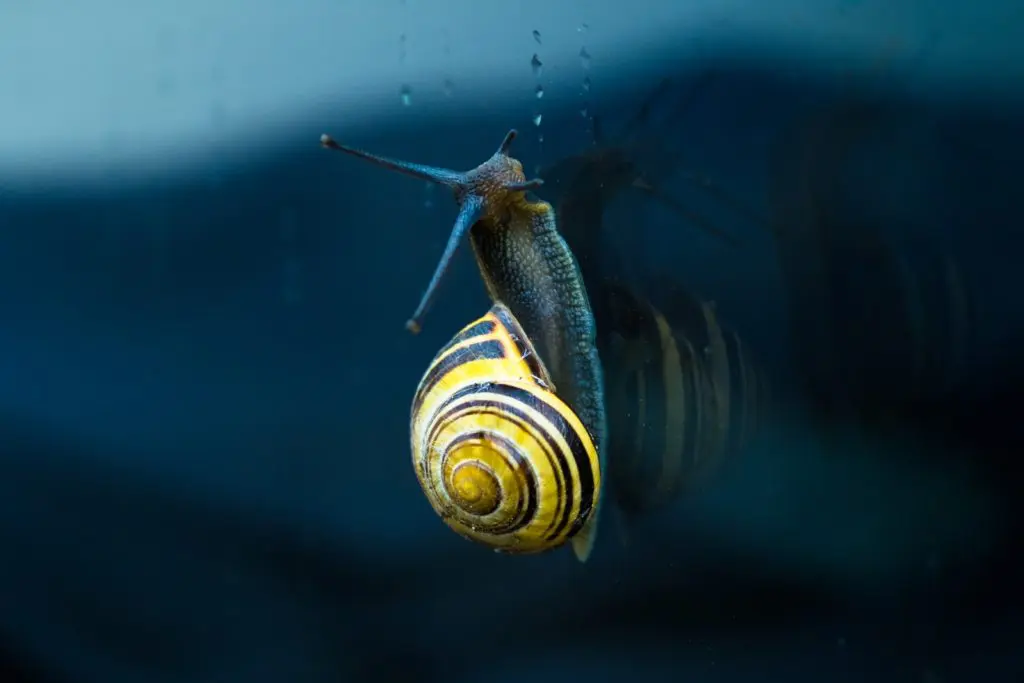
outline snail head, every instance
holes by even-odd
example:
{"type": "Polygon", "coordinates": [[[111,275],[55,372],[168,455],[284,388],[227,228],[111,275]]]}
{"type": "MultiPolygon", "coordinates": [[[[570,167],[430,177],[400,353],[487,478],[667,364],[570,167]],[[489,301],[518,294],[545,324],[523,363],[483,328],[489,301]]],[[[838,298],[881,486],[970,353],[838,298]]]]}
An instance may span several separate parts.
{"type": "Polygon", "coordinates": [[[513,129],[508,132],[498,149],[489,159],[470,171],[462,172],[384,157],[339,143],[327,134],[321,135],[320,143],[325,148],[343,152],[397,172],[451,188],[460,209],[445,249],[432,278],[412,317],[407,321],[406,328],[415,334],[421,329],[422,320],[433,301],[438,287],[455,253],[472,226],[483,218],[505,215],[513,204],[522,200],[524,192],[540,187],[544,182],[540,179],[527,180],[520,162],[507,153],[518,132],[513,129]]]}

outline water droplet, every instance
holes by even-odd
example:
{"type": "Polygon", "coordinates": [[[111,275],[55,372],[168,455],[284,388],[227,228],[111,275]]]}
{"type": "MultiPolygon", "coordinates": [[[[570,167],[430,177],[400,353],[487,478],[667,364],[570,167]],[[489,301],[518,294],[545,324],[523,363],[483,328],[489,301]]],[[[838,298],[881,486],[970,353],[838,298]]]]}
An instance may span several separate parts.
{"type": "Polygon", "coordinates": [[[587,23],[583,23],[577,28],[577,32],[581,33],[585,33],[589,30],[589,26],[587,23]]]}
{"type": "Polygon", "coordinates": [[[583,78],[582,84],[582,88],[583,92],[590,92],[592,87],[591,79],[588,76],[583,78]]]}
{"type": "Polygon", "coordinates": [[[538,114],[533,117],[533,122],[535,126],[540,126],[542,121],[542,114],[538,114]]]}
{"type": "Polygon", "coordinates": [[[581,107],[580,113],[583,118],[588,118],[589,116],[589,110],[587,107],[583,107],[582,109],[581,107]]]}
{"type": "Polygon", "coordinates": [[[539,99],[543,98],[544,94],[544,89],[542,85],[538,84],[535,89],[535,95],[537,99],[539,99]]]}
{"type": "MultiPolygon", "coordinates": [[[[544,142],[544,138],[543,134],[539,134],[538,136],[538,140],[539,144],[544,142]]],[[[535,174],[539,174],[539,165],[536,171],[535,169],[535,174]]]]}
{"type": "Polygon", "coordinates": [[[403,85],[400,90],[400,96],[402,105],[407,107],[411,105],[411,87],[407,85],[403,85]]]}
{"type": "Polygon", "coordinates": [[[585,46],[580,49],[579,55],[581,62],[581,64],[584,70],[589,70],[591,63],[591,56],[587,50],[585,46]]]}
{"type": "Polygon", "coordinates": [[[532,33],[533,37],[537,44],[541,44],[542,43],[541,36],[540,32],[537,30],[533,30],[532,33]]]}
{"type": "Polygon", "coordinates": [[[450,79],[445,79],[443,83],[443,91],[445,96],[449,97],[453,94],[455,86],[454,82],[450,79]]]}
{"type": "Polygon", "coordinates": [[[542,72],[542,67],[543,65],[538,55],[535,53],[532,58],[531,63],[532,70],[535,77],[539,78],[542,72]]]}

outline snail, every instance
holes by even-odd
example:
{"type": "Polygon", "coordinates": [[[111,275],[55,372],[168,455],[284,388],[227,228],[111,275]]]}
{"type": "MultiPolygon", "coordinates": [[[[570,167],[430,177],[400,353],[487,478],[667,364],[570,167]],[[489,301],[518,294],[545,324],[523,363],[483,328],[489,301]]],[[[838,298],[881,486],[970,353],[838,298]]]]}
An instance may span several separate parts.
{"type": "Polygon", "coordinates": [[[577,534],[597,504],[601,473],[595,444],[575,413],[551,389],[551,377],[518,322],[505,305],[497,302],[486,315],[463,328],[433,359],[416,390],[412,408],[412,452],[417,478],[433,509],[460,535],[508,553],[536,553],[558,547],[577,534]]]}
{"type": "MultiPolygon", "coordinates": [[[[414,333],[418,332],[451,260],[467,233],[487,292],[499,312],[495,313],[537,361],[539,381],[532,391],[548,390],[576,416],[598,456],[598,475],[605,469],[606,424],[603,373],[597,346],[594,316],[576,259],[558,230],[552,205],[526,194],[542,185],[541,179],[526,180],[521,163],[507,154],[517,132],[510,130],[495,153],[484,163],[465,173],[387,158],[338,143],[326,134],[321,137],[321,145],[399,172],[451,188],[460,209],[447,245],[417,308],[405,326],[414,333]],[[510,315],[501,318],[500,312],[507,310],[510,315]]],[[[584,563],[592,552],[601,505],[600,476],[596,477],[593,505],[582,504],[566,535],[560,532],[554,540],[569,541],[577,558],[584,563]]],[[[531,531],[513,541],[490,534],[470,534],[474,539],[499,550],[525,552],[550,548],[553,539],[541,538],[531,531]]],[[[423,412],[433,405],[423,394],[421,403],[414,401],[411,425],[414,442],[413,450],[432,447],[416,440],[416,431],[423,412]]],[[[430,479],[439,473],[435,468],[423,468],[423,488],[429,499],[440,491],[444,483],[430,479]]],[[[465,531],[461,518],[451,515],[451,508],[443,508],[441,517],[458,531],[465,531]]],[[[508,362],[484,365],[484,372],[516,370],[508,362]]],[[[557,485],[546,481],[538,484],[547,492],[557,485]]],[[[486,392],[486,373],[476,387],[486,392]]],[[[499,375],[490,378],[497,383],[506,382],[507,376],[499,375]]],[[[452,388],[458,383],[444,382],[437,387],[452,388]]],[[[473,431],[473,420],[465,424],[473,431]]]]}

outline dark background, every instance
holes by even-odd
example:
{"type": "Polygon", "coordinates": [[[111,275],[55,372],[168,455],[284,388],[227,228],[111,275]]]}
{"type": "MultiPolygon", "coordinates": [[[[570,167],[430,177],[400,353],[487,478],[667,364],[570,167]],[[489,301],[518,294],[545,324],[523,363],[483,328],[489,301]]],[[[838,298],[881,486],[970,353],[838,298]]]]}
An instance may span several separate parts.
{"type": "MultiPolygon", "coordinates": [[[[531,125],[533,98],[461,113],[423,111],[413,122],[342,128],[343,107],[313,123],[286,127],[242,157],[151,183],[10,183],[0,188],[0,630],[5,664],[27,680],[92,681],[566,680],[819,681],[1013,681],[1023,673],[1018,456],[1022,451],[1018,351],[1024,314],[1018,282],[1021,93],[970,96],[928,88],[882,66],[861,77],[811,76],[794,57],[755,46],[727,46],[685,65],[671,59],[673,46],[651,50],[648,84],[619,83],[588,103],[612,128],[634,112],[655,79],[670,75],[680,87],[711,69],[715,82],[666,134],[687,153],[686,167],[711,176],[772,220],[786,221],[767,190],[788,171],[803,122],[829,106],[856,106],[875,112],[833,203],[843,212],[895,227],[912,262],[919,240],[948,245],[967,275],[975,311],[971,352],[944,393],[929,397],[899,429],[833,425],[827,440],[801,410],[781,410],[754,449],[728,466],[715,485],[636,525],[625,549],[606,527],[587,566],[564,551],[527,559],[498,556],[455,537],[430,511],[413,477],[408,454],[408,405],[417,380],[437,347],[488,305],[469,256],[463,252],[418,338],[402,330],[446,240],[456,208],[446,194],[318,148],[321,131],[382,153],[461,169],[483,161],[511,125],[524,131],[513,152],[529,169],[585,147],[589,136],[576,99],[546,102],[543,145],[531,125]]],[[[733,250],[639,203],[622,202],[611,214],[629,233],[628,259],[638,274],[663,271],[709,299],[758,351],[782,394],[797,392],[778,265],[766,227],[724,213],[715,219],[745,239],[733,250]]],[[[707,201],[693,186],[673,186],[688,203],[707,201]]]]}

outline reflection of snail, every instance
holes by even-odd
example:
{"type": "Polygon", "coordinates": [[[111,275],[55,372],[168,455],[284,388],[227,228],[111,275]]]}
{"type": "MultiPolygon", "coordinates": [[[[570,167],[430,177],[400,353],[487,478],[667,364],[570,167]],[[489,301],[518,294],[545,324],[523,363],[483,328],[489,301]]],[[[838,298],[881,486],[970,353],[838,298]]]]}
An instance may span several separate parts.
{"type": "MultiPolygon", "coordinates": [[[[443,471],[425,468],[424,491],[454,529],[481,542],[507,550],[542,550],[570,537],[576,556],[584,562],[591,553],[600,506],[600,471],[604,466],[606,434],[602,370],[596,344],[594,319],[584,284],[572,252],[557,231],[554,212],[548,203],[527,196],[525,192],[541,186],[541,180],[526,180],[521,163],[507,154],[516,132],[512,130],[489,160],[469,172],[459,172],[390,159],[342,145],[324,134],[321,144],[411,176],[451,187],[461,208],[441,261],[407,328],[417,332],[449,262],[467,233],[488,293],[494,302],[493,317],[538,359],[533,370],[542,381],[531,386],[530,400],[535,400],[545,383],[548,388],[543,398],[553,406],[563,403],[570,409],[559,414],[571,425],[573,412],[593,444],[580,446],[587,454],[595,451],[600,460],[590,512],[583,481],[538,481],[538,496],[582,487],[584,495],[570,496],[577,512],[570,514],[570,525],[549,539],[543,532],[543,519],[509,539],[495,532],[465,534],[475,523],[455,515],[441,492],[446,483],[432,479],[443,471]]],[[[446,393],[456,384],[443,384],[431,390],[428,370],[427,387],[416,400],[413,419],[414,451],[425,446],[417,426],[446,418],[433,413],[442,391],[446,393]]],[[[503,362],[472,366],[495,376],[474,376],[500,385],[520,371],[522,364],[507,357],[503,362]]],[[[486,509],[482,501],[491,489],[479,467],[459,476],[454,484],[477,485],[478,493],[463,493],[467,500],[477,495],[476,510],[486,509]]],[[[478,433],[480,421],[468,420],[457,424],[478,433]]],[[[443,362],[444,350],[431,368],[438,370],[443,362]]],[[[449,358],[463,360],[468,357],[461,351],[449,358]]],[[[582,452],[574,445],[567,448],[575,455],[582,452]]],[[[490,397],[495,391],[478,384],[490,397]]],[[[518,493],[519,500],[529,500],[528,494],[518,493]]],[[[532,434],[541,445],[543,434],[532,434]]],[[[545,434],[557,426],[552,422],[545,434]]],[[[563,471],[547,470],[557,476],[563,471]]]]}
{"type": "Polygon", "coordinates": [[[610,432],[610,477],[615,500],[625,515],[632,516],[664,506],[714,472],[725,456],[739,452],[756,432],[765,389],[760,373],[737,333],[720,325],[713,305],[667,286],[660,292],[669,304],[664,311],[620,285],[610,283],[606,288],[611,331],[609,343],[601,349],[606,369],[609,414],[613,416],[610,432]]]}
{"type": "MultiPolygon", "coordinates": [[[[609,206],[619,198],[642,197],[668,210],[683,222],[724,243],[739,247],[741,239],[698,211],[690,202],[665,189],[668,180],[679,180],[727,207],[739,217],[761,222],[750,209],[709,179],[684,167],[683,155],[673,138],[683,126],[679,120],[686,111],[714,82],[714,73],[707,72],[700,75],[684,89],[674,88],[671,79],[663,79],[616,135],[606,135],[600,116],[593,115],[592,143],[584,152],[561,159],[539,171],[552,195],[552,202],[556,208],[560,229],[581,262],[584,274],[601,249],[583,242],[601,243],[599,234],[609,206]],[[669,113],[659,119],[654,110],[667,108],[669,113]]],[[[640,213],[631,206],[630,220],[635,221],[640,213]]]]}
{"type": "Polygon", "coordinates": [[[465,327],[435,356],[419,385],[412,406],[412,452],[417,477],[432,506],[448,525],[465,537],[506,552],[529,553],[555,548],[577,534],[597,503],[601,475],[595,444],[576,415],[551,389],[549,374],[516,320],[505,305],[496,304],[487,315],[465,327]]]}
{"type": "Polygon", "coordinates": [[[614,236],[608,225],[608,206],[630,189],[669,208],[685,222],[738,247],[740,241],[659,188],[673,175],[695,184],[748,220],[760,222],[753,211],[710,182],[680,170],[680,157],[668,140],[679,127],[677,118],[712,80],[706,73],[685,90],[673,93],[668,80],[664,81],[614,139],[605,137],[595,116],[593,146],[582,154],[564,159],[541,171],[556,211],[560,230],[578,258],[597,321],[598,347],[605,371],[609,429],[607,487],[626,522],[640,514],[662,508],[715,472],[723,459],[738,452],[756,432],[765,397],[765,383],[750,351],[735,332],[720,324],[712,303],[701,301],[667,277],[646,277],[628,278],[620,236],[636,237],[640,212],[631,204],[629,229],[614,236]],[[672,111],[661,126],[653,120],[652,107],[669,97],[672,111]]]}

